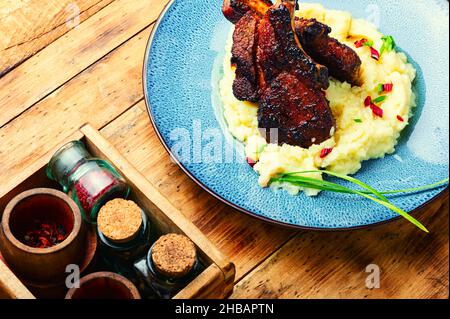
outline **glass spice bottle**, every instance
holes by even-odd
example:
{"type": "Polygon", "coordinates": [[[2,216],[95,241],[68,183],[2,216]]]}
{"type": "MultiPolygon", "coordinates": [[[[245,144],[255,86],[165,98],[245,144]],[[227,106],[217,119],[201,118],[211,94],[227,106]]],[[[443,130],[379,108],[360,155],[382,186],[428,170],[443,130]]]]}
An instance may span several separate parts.
{"type": "Polygon", "coordinates": [[[145,212],[135,203],[132,201],[121,199],[114,199],[105,204],[100,210],[98,214],[97,225],[97,232],[99,240],[99,247],[101,256],[104,263],[109,269],[122,275],[128,278],[133,277],[133,262],[145,255],[150,246],[151,229],[149,219],[145,212]]]}
{"type": "Polygon", "coordinates": [[[143,286],[150,287],[159,298],[166,299],[172,298],[183,288],[196,277],[200,270],[200,263],[198,259],[195,246],[190,239],[183,235],[173,234],[169,234],[161,237],[156,241],[150,249],[146,257],[139,260],[134,264],[134,268],[141,283],[137,284],[142,288],[143,286]]]}
{"type": "Polygon", "coordinates": [[[80,208],[84,219],[90,223],[96,223],[96,218],[100,207],[108,201],[115,198],[127,198],[129,194],[130,190],[124,179],[107,161],[92,157],[81,141],[72,141],[62,147],[54,154],[47,167],[46,172],[49,178],[59,183],[63,188],[63,190],[73,198],[80,208]]]}

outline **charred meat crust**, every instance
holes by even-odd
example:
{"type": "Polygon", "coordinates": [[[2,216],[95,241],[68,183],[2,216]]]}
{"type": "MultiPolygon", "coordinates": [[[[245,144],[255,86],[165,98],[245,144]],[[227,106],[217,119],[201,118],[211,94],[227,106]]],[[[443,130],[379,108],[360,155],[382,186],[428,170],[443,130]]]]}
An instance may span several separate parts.
{"type": "MultiPolygon", "coordinates": [[[[331,110],[323,90],[324,83],[318,81],[323,74],[317,73],[317,67],[302,50],[295,35],[292,24],[293,8],[289,3],[285,3],[280,1],[269,10],[259,24],[258,35],[257,63],[260,80],[260,103],[258,111],[258,119],[259,127],[269,131],[277,128],[278,136],[276,141],[279,145],[288,144],[307,148],[314,144],[319,144],[328,139],[335,124],[331,110]]],[[[273,137],[265,135],[269,142],[274,142],[273,137]]],[[[324,78],[328,85],[328,73],[324,78]]]]}
{"type": "Polygon", "coordinates": [[[330,75],[343,82],[347,82],[356,86],[360,85],[360,68],[362,63],[359,57],[354,50],[344,44],[333,38],[329,37],[332,28],[313,19],[308,20],[295,18],[295,30],[303,47],[314,60],[328,67],[330,75]]]}
{"type": "MultiPolygon", "coordinates": [[[[330,75],[341,81],[345,81],[355,86],[361,85],[360,70],[361,64],[361,60],[354,50],[328,35],[332,31],[328,26],[321,23],[314,19],[303,19],[295,18],[295,27],[296,33],[305,52],[315,61],[327,67],[330,75]]],[[[261,17],[265,15],[272,5],[271,1],[267,0],[224,0],[223,9],[225,17],[233,23],[236,23],[247,12],[251,10],[256,14],[261,17]]]]}
{"type": "Polygon", "coordinates": [[[236,24],[233,39],[232,56],[231,63],[236,66],[236,77],[233,86],[233,93],[238,100],[256,102],[258,101],[258,89],[259,91],[256,64],[257,29],[259,20],[252,11],[248,11],[236,24]]]}
{"type": "Polygon", "coordinates": [[[268,10],[265,16],[261,21],[258,28],[258,41],[257,60],[263,77],[260,81],[260,87],[264,87],[265,83],[276,77],[281,70],[290,69],[294,72],[300,73],[299,76],[309,79],[310,84],[317,89],[327,89],[329,85],[328,72],[327,68],[314,62],[302,48],[292,27],[291,12],[294,8],[289,8],[287,4],[282,2],[268,10]]]}
{"type": "MultiPolygon", "coordinates": [[[[240,100],[259,102],[258,117],[259,127],[269,131],[276,128],[278,135],[276,142],[281,145],[286,143],[307,148],[314,144],[319,144],[328,139],[335,124],[332,113],[325,95],[324,90],[329,86],[328,72],[327,68],[318,64],[304,51],[295,31],[293,4],[285,1],[278,0],[276,4],[264,10],[262,16],[257,5],[268,6],[263,0],[226,0],[230,6],[242,3],[248,5],[248,9],[242,6],[238,6],[239,10],[234,10],[234,19],[239,16],[233,36],[232,58],[231,62],[236,68],[236,76],[233,86],[233,94],[240,100]]],[[[271,135],[266,137],[269,142],[273,142],[271,135]]]]}
{"type": "Polygon", "coordinates": [[[265,11],[272,6],[272,2],[269,0],[223,0],[222,11],[224,15],[228,20],[234,24],[238,22],[248,11],[252,11],[256,14],[264,15],[265,11]]]}
{"type": "Polygon", "coordinates": [[[287,72],[282,72],[262,91],[258,115],[259,126],[265,129],[268,142],[282,144],[296,145],[304,148],[308,148],[313,144],[320,143],[326,140],[330,137],[330,133],[335,123],[328,103],[323,92],[312,89],[306,85],[307,81],[287,72]],[[273,132],[270,128],[277,128],[278,137],[269,135],[273,132]]]}

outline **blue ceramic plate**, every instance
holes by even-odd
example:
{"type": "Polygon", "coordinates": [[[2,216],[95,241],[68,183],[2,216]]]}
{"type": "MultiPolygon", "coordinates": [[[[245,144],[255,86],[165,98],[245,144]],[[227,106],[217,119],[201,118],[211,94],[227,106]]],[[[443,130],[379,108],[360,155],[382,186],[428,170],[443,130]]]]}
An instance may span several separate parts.
{"type": "MultiPolygon", "coordinates": [[[[219,199],[241,211],[272,222],[299,228],[330,230],[362,227],[392,220],[399,216],[367,200],[348,195],[324,193],[314,199],[302,195],[294,197],[283,191],[276,192],[258,187],[257,175],[245,162],[243,149],[226,131],[217,89],[225,43],[231,24],[221,15],[221,0],[175,0],[168,5],[156,25],[147,49],[144,70],[144,90],[150,116],[162,142],[178,161],[182,169],[196,182],[219,199]],[[217,131],[222,138],[217,140],[217,131]]],[[[397,43],[408,56],[418,71],[415,89],[418,95],[418,107],[411,126],[406,129],[397,148],[396,156],[388,156],[384,159],[365,162],[356,177],[381,190],[410,188],[433,183],[447,178],[449,166],[449,72],[449,54],[448,43],[449,31],[448,2],[435,0],[387,0],[377,2],[381,20],[380,25],[381,32],[394,35],[397,43]]],[[[391,197],[392,203],[411,213],[437,197],[445,190],[441,188],[411,195],[391,197]]],[[[366,18],[373,7],[373,0],[318,1],[328,8],[350,11],[354,17],[366,18]]]]}

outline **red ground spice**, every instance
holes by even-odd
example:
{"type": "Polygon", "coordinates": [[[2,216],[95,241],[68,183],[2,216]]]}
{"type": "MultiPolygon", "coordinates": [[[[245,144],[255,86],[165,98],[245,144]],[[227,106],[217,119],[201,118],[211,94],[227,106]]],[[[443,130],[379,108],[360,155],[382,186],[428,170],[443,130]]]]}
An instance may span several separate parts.
{"type": "Polygon", "coordinates": [[[104,195],[113,188],[117,186],[119,183],[117,180],[109,171],[102,170],[100,171],[93,171],[88,173],[80,178],[75,184],[75,188],[79,202],[85,212],[85,213],[89,214],[97,201],[104,195]]]}
{"type": "Polygon", "coordinates": [[[63,226],[54,222],[46,221],[34,220],[32,225],[25,235],[23,239],[23,243],[30,247],[37,248],[49,248],[54,246],[64,241],[67,237],[67,232],[63,226]]]}

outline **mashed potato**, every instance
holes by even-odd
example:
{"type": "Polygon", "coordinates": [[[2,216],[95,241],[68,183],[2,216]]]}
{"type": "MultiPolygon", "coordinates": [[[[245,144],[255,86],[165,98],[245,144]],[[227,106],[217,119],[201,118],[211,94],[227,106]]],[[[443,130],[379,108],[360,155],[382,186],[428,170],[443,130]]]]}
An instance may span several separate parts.
{"type": "MultiPolygon", "coordinates": [[[[368,38],[374,41],[374,47],[378,49],[382,46],[381,34],[374,25],[364,20],[352,18],[350,13],[326,9],[319,4],[302,4],[297,14],[306,18],[315,18],[319,21],[327,24],[333,29],[332,36],[355,50],[362,60],[362,77],[364,83],[362,87],[354,87],[331,78],[326,95],[335,118],[337,127],[334,136],[320,145],[314,145],[308,149],[287,145],[280,146],[273,144],[268,145],[258,130],[257,111],[259,105],[238,100],[233,96],[232,86],[235,76],[234,70],[230,64],[232,40],[231,34],[227,45],[223,68],[224,74],[220,84],[220,93],[224,109],[224,117],[233,136],[245,144],[246,156],[258,163],[253,168],[259,175],[259,184],[263,187],[269,186],[271,178],[283,173],[320,169],[325,168],[331,171],[347,175],[354,174],[361,168],[361,163],[366,160],[380,158],[393,153],[401,132],[408,124],[408,120],[412,114],[411,110],[415,105],[415,97],[412,91],[412,84],[417,72],[407,61],[406,54],[394,52],[384,52],[380,61],[371,58],[369,47],[355,48],[354,42],[362,38],[368,38]],[[370,108],[364,106],[364,101],[367,96],[378,97],[378,84],[392,82],[394,86],[393,91],[386,94],[387,98],[380,106],[384,112],[383,118],[375,117],[370,108]],[[319,153],[325,148],[333,148],[332,153],[322,160],[319,153]],[[398,120],[398,115],[403,118],[404,122],[398,120]]],[[[311,196],[319,194],[316,190],[304,189],[288,184],[271,184],[275,188],[283,188],[293,195],[302,191],[311,196]]],[[[321,174],[310,174],[311,177],[322,178],[321,174]]]]}

